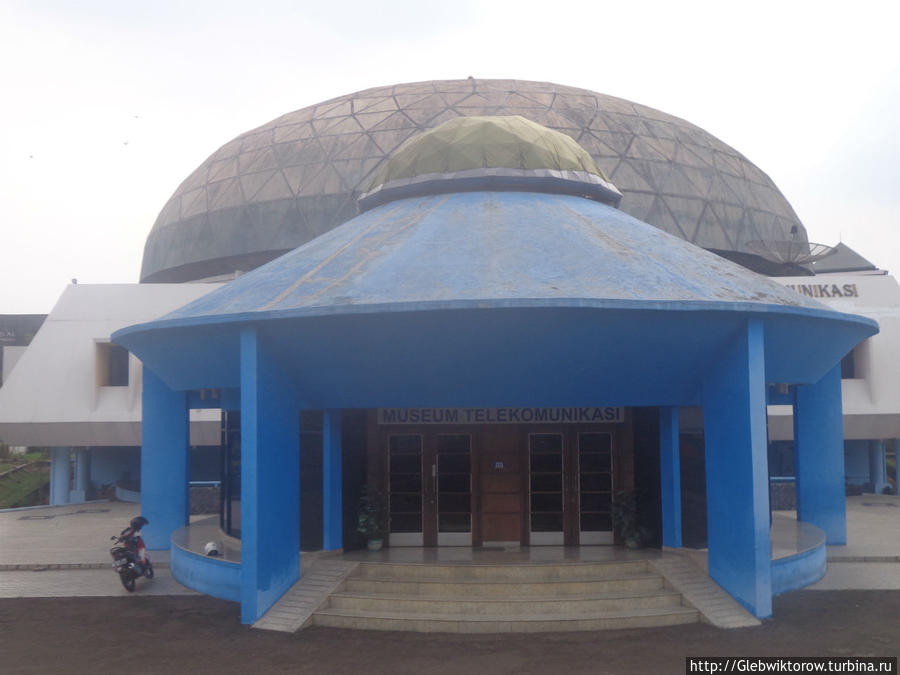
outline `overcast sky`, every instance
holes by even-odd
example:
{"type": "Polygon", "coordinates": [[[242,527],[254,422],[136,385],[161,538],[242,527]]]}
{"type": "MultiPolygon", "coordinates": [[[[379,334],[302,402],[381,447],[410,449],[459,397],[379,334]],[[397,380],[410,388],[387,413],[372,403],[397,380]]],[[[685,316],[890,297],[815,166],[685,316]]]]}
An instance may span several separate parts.
{"type": "Polygon", "coordinates": [[[83,283],[137,282],[145,239],[161,207],[182,180],[224,142],[285,112],[365,88],[410,81],[467,77],[545,80],[626,98],[690,120],[737,149],[771,176],[803,220],[811,240],[833,245],[840,239],[882,268],[900,271],[900,57],[897,2],[726,2],[646,2],[639,0],[572,2],[483,1],[317,2],[198,0],[171,2],[0,0],[0,313],[47,313],[72,277],[83,283]]]}

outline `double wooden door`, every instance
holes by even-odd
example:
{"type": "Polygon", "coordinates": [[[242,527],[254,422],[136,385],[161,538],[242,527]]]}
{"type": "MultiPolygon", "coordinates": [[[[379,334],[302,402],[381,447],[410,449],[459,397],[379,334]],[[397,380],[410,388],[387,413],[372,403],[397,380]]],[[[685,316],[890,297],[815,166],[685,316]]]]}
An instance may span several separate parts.
{"type": "Polygon", "coordinates": [[[391,524],[391,546],[430,546],[519,544],[528,545],[580,545],[612,543],[610,508],[612,489],[612,433],[592,430],[521,429],[498,425],[469,428],[438,428],[398,429],[383,432],[382,442],[386,452],[391,524]]]}
{"type": "Polygon", "coordinates": [[[391,525],[390,545],[429,546],[472,545],[472,434],[458,431],[442,432],[425,430],[417,433],[390,433],[386,438],[388,453],[388,483],[391,525]]]}

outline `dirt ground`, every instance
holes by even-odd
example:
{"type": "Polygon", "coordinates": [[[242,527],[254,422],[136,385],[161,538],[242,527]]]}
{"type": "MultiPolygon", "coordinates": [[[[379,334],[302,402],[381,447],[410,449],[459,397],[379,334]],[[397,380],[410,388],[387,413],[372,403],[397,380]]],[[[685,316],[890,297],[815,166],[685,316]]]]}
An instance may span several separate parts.
{"type": "Polygon", "coordinates": [[[237,605],[203,596],[95,598],[20,598],[0,600],[0,673],[250,673],[305,673],[328,674],[397,673],[475,675],[480,673],[601,674],[684,673],[684,656],[897,656],[900,652],[900,591],[822,591],[793,593],[775,600],[775,618],[756,628],[725,631],[702,625],[623,631],[492,636],[357,631],[315,628],[291,635],[256,630],[240,625],[237,605]]]}

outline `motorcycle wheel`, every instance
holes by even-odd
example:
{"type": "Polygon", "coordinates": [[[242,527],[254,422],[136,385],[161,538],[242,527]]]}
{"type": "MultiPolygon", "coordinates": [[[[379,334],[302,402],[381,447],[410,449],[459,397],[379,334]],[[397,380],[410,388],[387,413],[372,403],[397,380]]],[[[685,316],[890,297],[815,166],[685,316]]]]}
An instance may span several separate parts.
{"type": "Polygon", "coordinates": [[[123,571],[119,573],[120,579],[123,586],[127,591],[132,592],[135,590],[135,577],[127,571],[123,571]]]}
{"type": "Polygon", "coordinates": [[[154,571],[151,563],[148,561],[145,566],[144,576],[149,579],[153,579],[154,575],[154,571]]]}

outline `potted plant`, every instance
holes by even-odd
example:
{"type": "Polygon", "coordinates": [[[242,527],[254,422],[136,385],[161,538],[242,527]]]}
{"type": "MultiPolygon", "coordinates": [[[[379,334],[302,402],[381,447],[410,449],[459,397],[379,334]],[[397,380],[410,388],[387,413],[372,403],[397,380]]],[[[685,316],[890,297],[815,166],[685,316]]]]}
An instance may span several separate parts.
{"type": "Polygon", "coordinates": [[[631,490],[617,492],[611,506],[612,525],[628,548],[639,548],[643,542],[642,531],[639,522],[636,493],[631,490]]]}
{"type": "Polygon", "coordinates": [[[383,493],[369,486],[365,486],[360,497],[359,506],[357,531],[366,539],[368,550],[377,551],[382,548],[384,538],[387,534],[388,528],[388,514],[387,499],[383,493]]]}

